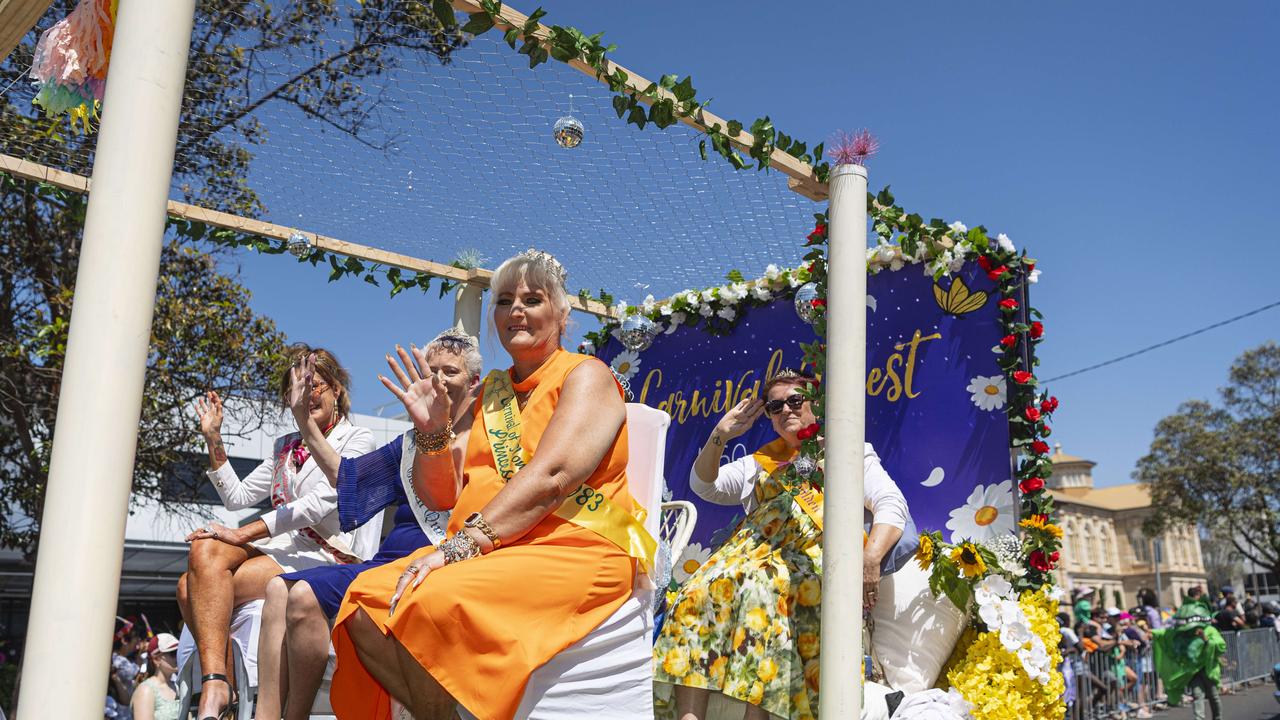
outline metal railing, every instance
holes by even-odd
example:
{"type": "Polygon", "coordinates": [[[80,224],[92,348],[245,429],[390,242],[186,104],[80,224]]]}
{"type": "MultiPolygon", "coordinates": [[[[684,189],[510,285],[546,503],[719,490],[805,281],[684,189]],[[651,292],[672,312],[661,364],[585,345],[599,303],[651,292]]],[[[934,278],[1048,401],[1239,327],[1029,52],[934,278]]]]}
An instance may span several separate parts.
{"type": "MultiPolygon", "coordinates": [[[[1103,651],[1066,654],[1062,668],[1066,685],[1067,720],[1098,720],[1158,716],[1167,705],[1163,685],[1154,671],[1154,660],[1150,644],[1141,650],[1127,649],[1120,658],[1110,651],[1103,651]]],[[[1273,664],[1280,662],[1280,635],[1270,628],[1223,633],[1227,645],[1221,679],[1222,688],[1227,689],[1271,676],[1273,664]]]]}
{"type": "Polygon", "coordinates": [[[1223,633],[1226,642],[1225,665],[1222,672],[1222,683],[1224,687],[1237,685],[1247,682],[1271,677],[1273,665],[1280,661],[1280,636],[1271,628],[1254,629],[1223,633]]]}

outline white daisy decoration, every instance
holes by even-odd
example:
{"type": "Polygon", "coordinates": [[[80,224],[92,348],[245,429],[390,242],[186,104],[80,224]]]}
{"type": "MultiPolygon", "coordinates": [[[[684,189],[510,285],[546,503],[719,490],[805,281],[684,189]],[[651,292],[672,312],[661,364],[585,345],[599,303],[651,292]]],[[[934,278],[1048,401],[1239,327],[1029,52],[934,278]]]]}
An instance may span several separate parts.
{"type": "Polygon", "coordinates": [[[775,280],[781,273],[780,269],[774,264],[768,264],[765,270],[764,277],[769,280],[775,280]]]}
{"type": "Polygon", "coordinates": [[[1001,410],[1006,404],[1006,380],[1003,375],[985,376],[980,375],[972,379],[966,390],[971,393],[971,399],[978,408],[988,411],[1001,410]]]}
{"type": "Polygon", "coordinates": [[[772,294],[768,287],[762,284],[753,288],[752,292],[756,299],[762,301],[768,301],[772,299],[772,294]]]}
{"type": "Polygon", "coordinates": [[[641,362],[639,352],[628,350],[620,353],[612,360],[611,366],[615,373],[629,381],[638,371],[641,362]]]}
{"type": "Polygon", "coordinates": [[[672,576],[676,582],[682,584],[710,558],[711,550],[697,543],[689,543],[686,547],[677,561],[673,563],[672,576]]]}
{"type": "Polygon", "coordinates": [[[1014,532],[1016,522],[1016,507],[1011,480],[1005,480],[995,484],[975,487],[968,497],[964,505],[951,511],[946,526],[951,532],[951,542],[956,543],[966,540],[984,542],[1005,533],[1014,532]]]}

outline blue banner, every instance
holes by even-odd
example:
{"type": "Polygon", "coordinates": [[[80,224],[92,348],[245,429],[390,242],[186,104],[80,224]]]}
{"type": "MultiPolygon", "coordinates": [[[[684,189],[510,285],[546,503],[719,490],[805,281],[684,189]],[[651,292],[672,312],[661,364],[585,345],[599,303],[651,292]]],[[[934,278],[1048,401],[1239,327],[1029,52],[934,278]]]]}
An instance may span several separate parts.
{"type": "MultiPolygon", "coordinates": [[[[995,284],[972,262],[950,277],[935,281],[916,266],[893,272],[887,270],[868,278],[867,438],[904,494],[919,530],[941,530],[947,541],[962,537],[983,540],[1014,529],[1016,520],[1005,397],[1005,380],[993,350],[1002,335],[995,284]]],[[[759,393],[767,379],[784,367],[798,368],[804,355],[800,344],[815,341],[814,330],[797,315],[790,296],[765,306],[742,310],[740,322],[729,335],[713,336],[700,327],[684,325],[658,337],[641,353],[625,351],[615,338],[600,349],[599,356],[628,378],[635,400],[668,412],[673,419],[667,440],[666,481],[674,499],[694,502],[699,514],[688,557],[702,561],[711,550],[711,536],[743,514],[742,507],[713,505],[692,494],[688,476],[697,454],[724,413],[742,398],[759,393]]],[[[748,432],[730,443],[721,463],[748,455],[777,436],[764,416],[748,432]]]]}

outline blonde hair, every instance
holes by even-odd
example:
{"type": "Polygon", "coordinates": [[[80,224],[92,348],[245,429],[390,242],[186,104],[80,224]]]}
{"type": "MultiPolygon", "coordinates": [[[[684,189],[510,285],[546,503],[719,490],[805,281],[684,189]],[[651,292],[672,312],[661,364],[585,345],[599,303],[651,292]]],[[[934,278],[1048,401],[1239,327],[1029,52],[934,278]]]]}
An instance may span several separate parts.
{"type": "Polygon", "coordinates": [[[505,292],[513,292],[522,280],[530,289],[543,291],[553,306],[560,312],[563,322],[567,324],[569,309],[568,295],[565,285],[567,273],[564,267],[551,255],[531,248],[504,261],[495,271],[490,282],[490,288],[495,298],[505,292]]]}
{"type": "Polygon", "coordinates": [[[335,355],[329,350],[318,347],[313,348],[305,343],[295,343],[287,348],[285,353],[288,363],[280,379],[279,390],[281,404],[288,408],[292,384],[291,369],[299,364],[310,354],[316,354],[315,369],[322,379],[333,388],[337,397],[337,408],[340,416],[345,417],[349,416],[351,404],[349,391],[351,383],[349,372],[341,365],[335,355]]]}

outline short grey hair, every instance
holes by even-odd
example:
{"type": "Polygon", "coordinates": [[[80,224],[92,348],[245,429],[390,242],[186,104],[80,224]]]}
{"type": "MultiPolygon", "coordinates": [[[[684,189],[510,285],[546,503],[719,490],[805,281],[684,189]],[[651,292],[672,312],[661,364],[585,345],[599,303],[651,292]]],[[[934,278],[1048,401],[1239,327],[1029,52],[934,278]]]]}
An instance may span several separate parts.
{"type": "Polygon", "coordinates": [[[442,332],[426,345],[425,349],[427,356],[436,351],[445,351],[461,356],[469,374],[476,378],[480,377],[483,369],[483,359],[479,349],[479,343],[477,339],[459,328],[451,328],[442,332]]]}

